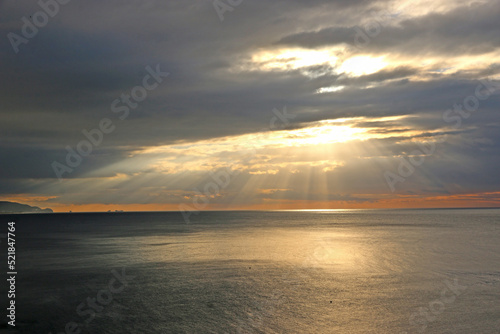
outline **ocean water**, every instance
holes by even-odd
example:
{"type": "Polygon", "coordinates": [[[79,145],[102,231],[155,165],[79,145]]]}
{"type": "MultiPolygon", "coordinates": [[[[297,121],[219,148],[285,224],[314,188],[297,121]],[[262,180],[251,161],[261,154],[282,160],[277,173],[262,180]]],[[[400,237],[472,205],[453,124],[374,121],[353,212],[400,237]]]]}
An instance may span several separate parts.
{"type": "MultiPolygon", "coordinates": [[[[16,326],[14,331],[6,324],[7,288],[5,281],[0,287],[3,314],[0,323],[0,333],[203,333],[500,333],[500,210],[484,209],[437,210],[377,210],[246,212],[204,212],[191,216],[191,223],[186,224],[179,213],[121,213],[18,215],[0,215],[0,234],[7,232],[7,221],[16,221],[16,326]]],[[[0,246],[2,250],[1,271],[6,272],[6,241],[4,237],[0,246]]]]}

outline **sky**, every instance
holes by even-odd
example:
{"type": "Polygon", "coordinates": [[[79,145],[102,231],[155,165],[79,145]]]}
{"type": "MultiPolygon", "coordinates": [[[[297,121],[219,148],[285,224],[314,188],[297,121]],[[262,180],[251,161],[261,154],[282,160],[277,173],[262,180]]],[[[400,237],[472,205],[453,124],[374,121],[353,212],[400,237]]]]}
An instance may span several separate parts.
{"type": "Polygon", "coordinates": [[[96,211],[119,210],[136,211],[177,210],[196,213],[203,210],[407,208],[424,207],[500,207],[500,120],[500,3],[496,1],[435,0],[431,1],[309,0],[268,1],[256,0],[142,0],[98,1],[58,0],[24,1],[2,0],[0,8],[0,199],[51,208],[55,211],[96,211]]]}

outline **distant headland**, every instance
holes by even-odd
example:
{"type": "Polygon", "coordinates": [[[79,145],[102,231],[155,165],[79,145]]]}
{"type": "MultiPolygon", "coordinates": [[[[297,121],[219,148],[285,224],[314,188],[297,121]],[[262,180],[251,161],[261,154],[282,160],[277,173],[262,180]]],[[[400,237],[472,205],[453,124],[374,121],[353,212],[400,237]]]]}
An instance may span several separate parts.
{"type": "Polygon", "coordinates": [[[53,210],[49,208],[44,209],[34,206],[13,202],[4,201],[0,201],[0,214],[24,213],[53,213],[53,210]]]}

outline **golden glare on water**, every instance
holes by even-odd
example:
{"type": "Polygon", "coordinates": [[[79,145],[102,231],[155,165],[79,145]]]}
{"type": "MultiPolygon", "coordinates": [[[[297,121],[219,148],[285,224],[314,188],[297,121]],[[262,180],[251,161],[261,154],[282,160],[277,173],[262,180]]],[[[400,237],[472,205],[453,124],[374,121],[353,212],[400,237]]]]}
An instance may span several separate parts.
{"type": "Polygon", "coordinates": [[[284,209],[282,210],[274,210],[274,211],[293,212],[318,212],[333,213],[337,212],[344,213],[356,211],[359,209],[284,209]]]}
{"type": "Polygon", "coordinates": [[[353,236],[349,233],[325,231],[309,231],[302,229],[295,229],[287,230],[271,228],[259,228],[255,229],[241,229],[236,232],[230,231],[223,233],[219,231],[205,231],[189,237],[181,245],[175,237],[150,237],[137,240],[142,256],[152,261],[163,261],[167,255],[172,260],[179,260],[197,262],[215,260],[266,261],[274,261],[317,269],[341,271],[360,271],[362,264],[369,260],[373,252],[369,251],[362,245],[355,243],[347,243],[353,236]],[[151,244],[162,245],[153,251],[147,246],[151,244]],[[179,258],[172,258],[173,253],[178,254],[179,258]],[[203,248],[198,247],[203,242],[203,248]],[[141,243],[147,247],[140,247],[141,243]]]}

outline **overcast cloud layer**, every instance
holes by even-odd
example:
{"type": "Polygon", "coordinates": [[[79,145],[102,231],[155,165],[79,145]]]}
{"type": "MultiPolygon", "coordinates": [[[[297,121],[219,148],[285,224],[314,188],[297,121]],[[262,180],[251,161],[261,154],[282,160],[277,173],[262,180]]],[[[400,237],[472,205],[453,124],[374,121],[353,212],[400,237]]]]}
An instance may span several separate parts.
{"type": "Polygon", "coordinates": [[[176,209],[181,203],[194,208],[197,201],[205,200],[211,208],[275,208],[425,206],[500,206],[500,119],[500,3],[496,1],[280,1],[242,0],[236,7],[225,1],[112,1],[73,1],[58,5],[58,12],[30,38],[23,35],[24,18],[31,23],[42,7],[35,1],[0,1],[0,199],[18,201],[58,210],[95,208],[176,209]],[[57,175],[53,162],[66,166],[67,146],[76,150],[77,144],[86,138],[82,132],[98,128],[103,119],[110,119],[113,129],[70,171],[57,175]],[[112,103],[143,83],[149,73],[149,85],[157,83],[138,104],[112,103]],[[204,191],[215,175],[230,174],[227,185],[220,182],[218,190],[204,191]],[[15,44],[11,32],[25,39],[23,43],[15,44]],[[411,163],[410,172],[401,168],[402,163],[411,163]],[[151,72],[163,73],[156,82],[151,72]],[[231,9],[222,13],[221,4],[231,9]]]}

